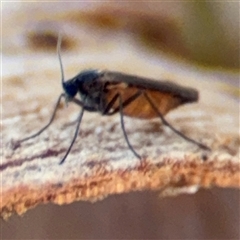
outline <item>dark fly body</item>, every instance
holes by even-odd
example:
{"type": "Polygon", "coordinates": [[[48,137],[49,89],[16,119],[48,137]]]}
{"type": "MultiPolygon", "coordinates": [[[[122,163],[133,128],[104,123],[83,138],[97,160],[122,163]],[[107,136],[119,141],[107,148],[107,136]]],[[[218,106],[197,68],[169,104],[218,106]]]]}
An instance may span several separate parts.
{"type": "Polygon", "coordinates": [[[64,98],[66,102],[72,102],[80,106],[81,108],[77,121],[76,130],[70,145],[60,163],[61,164],[65,161],[77,137],[81,121],[85,110],[91,112],[98,112],[102,115],[112,115],[118,113],[120,114],[121,125],[125,139],[130,149],[137,158],[142,158],[134,149],[130,143],[125,129],[123,116],[127,116],[135,118],[149,119],[159,117],[164,125],[166,125],[170,128],[177,134],[186,140],[197,145],[201,148],[206,150],[210,150],[208,147],[186,136],[167,122],[163,116],[173,109],[183,104],[190,103],[198,101],[198,93],[195,89],[185,87],[166,81],[158,81],[117,72],[107,71],[89,70],[81,72],[73,78],[67,81],[64,81],[64,75],[60,52],[61,37],[59,38],[57,48],[58,55],[60,63],[62,79],[62,85],[64,92],[59,96],[51,118],[47,125],[33,135],[17,142],[22,142],[39,135],[50,126],[53,121],[61,99],[64,98]],[[76,98],[79,93],[80,98],[76,98]]]}

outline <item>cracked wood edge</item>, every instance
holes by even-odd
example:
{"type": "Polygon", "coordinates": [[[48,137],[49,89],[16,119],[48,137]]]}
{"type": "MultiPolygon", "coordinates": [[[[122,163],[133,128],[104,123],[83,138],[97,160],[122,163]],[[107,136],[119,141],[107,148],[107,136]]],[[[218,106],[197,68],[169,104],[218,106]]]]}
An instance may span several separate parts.
{"type": "Polygon", "coordinates": [[[50,182],[44,185],[40,188],[31,184],[27,185],[19,185],[18,188],[9,189],[4,195],[2,199],[1,216],[7,218],[14,212],[21,214],[43,202],[45,204],[51,202],[61,205],[70,203],[77,200],[90,201],[100,200],[110,195],[124,193],[132,191],[153,190],[164,190],[169,188],[178,189],[182,187],[189,187],[190,193],[190,187],[194,186],[198,189],[200,187],[208,188],[213,186],[224,187],[239,187],[240,170],[238,163],[233,164],[232,159],[224,159],[224,163],[219,166],[216,158],[211,161],[202,163],[202,159],[196,158],[190,161],[186,160],[180,161],[176,159],[164,159],[160,165],[149,164],[148,162],[143,162],[140,166],[126,170],[108,171],[104,165],[95,165],[92,170],[94,172],[93,176],[85,179],[72,178],[66,183],[51,184],[50,182]]]}

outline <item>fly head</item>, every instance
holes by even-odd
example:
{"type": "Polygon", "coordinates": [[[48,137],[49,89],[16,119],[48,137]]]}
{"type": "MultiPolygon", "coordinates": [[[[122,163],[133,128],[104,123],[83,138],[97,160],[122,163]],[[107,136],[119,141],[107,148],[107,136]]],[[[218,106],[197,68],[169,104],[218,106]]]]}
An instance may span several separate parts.
{"type": "Polygon", "coordinates": [[[74,98],[78,92],[79,94],[81,99],[84,100],[86,106],[89,107],[96,109],[96,111],[100,111],[101,107],[99,106],[104,102],[103,100],[104,96],[103,95],[104,83],[101,79],[103,75],[102,73],[97,70],[87,70],[81,72],[73,78],[63,83],[63,87],[66,95],[68,99],[74,98]]]}

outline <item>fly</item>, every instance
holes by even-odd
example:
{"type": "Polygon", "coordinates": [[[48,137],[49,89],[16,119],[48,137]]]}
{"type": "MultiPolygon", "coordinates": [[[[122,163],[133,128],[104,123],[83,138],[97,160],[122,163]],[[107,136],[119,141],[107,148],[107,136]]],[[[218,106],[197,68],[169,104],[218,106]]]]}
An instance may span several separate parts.
{"type": "Polygon", "coordinates": [[[109,71],[87,70],[81,72],[70,80],[64,81],[64,72],[60,53],[61,43],[61,37],[59,37],[57,45],[57,52],[60,64],[62,85],[64,92],[60,94],[57,101],[52,115],[48,123],[36,133],[17,142],[22,142],[38,136],[50,126],[54,119],[59,105],[62,99],[65,98],[66,103],[72,102],[81,107],[77,120],[76,129],[70,145],[60,163],[63,164],[72,148],[78,134],[83,115],[85,111],[94,112],[98,112],[102,115],[108,116],[120,113],[120,122],[124,137],[129,148],[137,158],[141,159],[140,155],[133,148],[128,138],[124,124],[123,116],[128,116],[133,118],[148,119],[159,117],[164,125],[168,126],[170,129],[184,139],[192,143],[205,150],[210,150],[210,148],[196,141],[185,135],[173,127],[164,117],[169,111],[181,105],[198,101],[198,93],[196,89],[181,86],[177,84],[166,81],[158,81],[118,72],[109,71]],[[79,98],[76,97],[79,93],[79,98]]]}

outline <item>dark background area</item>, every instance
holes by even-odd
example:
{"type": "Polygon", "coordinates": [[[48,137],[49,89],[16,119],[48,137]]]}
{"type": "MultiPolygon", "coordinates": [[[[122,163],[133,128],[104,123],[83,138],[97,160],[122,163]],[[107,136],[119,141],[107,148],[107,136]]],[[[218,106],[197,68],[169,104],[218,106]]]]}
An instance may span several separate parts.
{"type": "Polygon", "coordinates": [[[239,228],[240,224],[239,219],[239,191],[231,189],[211,189],[207,190],[201,190],[193,195],[183,195],[171,198],[159,198],[158,192],[138,192],[112,196],[93,204],[88,202],[78,202],[68,205],[58,206],[49,204],[40,206],[26,213],[23,217],[15,216],[11,217],[7,222],[1,222],[2,239],[239,239],[240,235],[239,228]]]}

